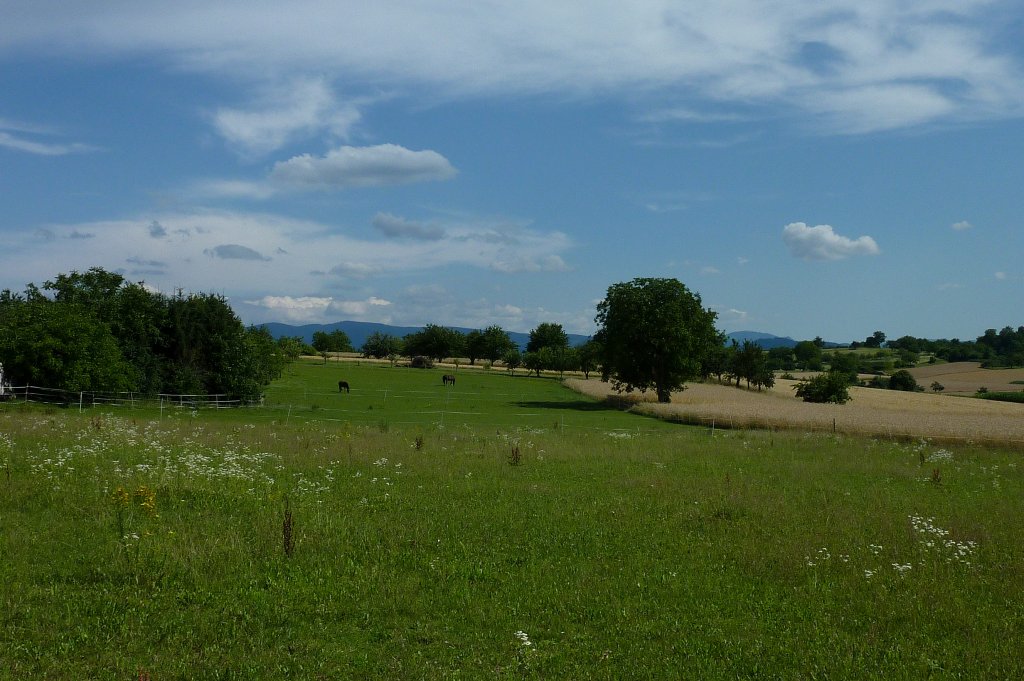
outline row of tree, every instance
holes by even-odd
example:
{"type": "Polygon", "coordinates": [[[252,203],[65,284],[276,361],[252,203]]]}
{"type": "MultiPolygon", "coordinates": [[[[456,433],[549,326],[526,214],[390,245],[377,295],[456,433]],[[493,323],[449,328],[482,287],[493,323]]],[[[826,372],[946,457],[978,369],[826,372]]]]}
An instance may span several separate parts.
{"type": "MultiPolygon", "coordinates": [[[[478,360],[492,363],[500,361],[512,372],[521,367],[538,374],[543,371],[582,371],[587,375],[595,369],[597,346],[593,340],[576,347],[570,347],[568,336],[560,324],[547,322],[531,330],[525,353],[511,338],[509,333],[497,325],[465,333],[435,324],[429,324],[419,331],[400,338],[381,332],[375,332],[368,337],[360,350],[365,357],[396,359],[400,357],[424,357],[438,361],[454,357],[467,358],[473,366],[478,360]]],[[[314,333],[313,346],[319,353],[323,351],[314,333]]]]}
{"type": "Polygon", "coordinates": [[[974,341],[962,341],[958,339],[945,339],[931,340],[906,336],[887,342],[885,347],[906,350],[917,353],[925,352],[950,362],[963,361],[977,361],[988,367],[1011,367],[1024,366],[1024,326],[1014,328],[1007,326],[1000,330],[988,329],[974,341]]]}
{"type": "Polygon", "coordinates": [[[281,373],[289,353],[263,328],[246,328],[222,296],[209,294],[165,295],[148,290],[142,283],[129,283],[120,275],[95,267],[84,273],[61,274],[41,287],[30,284],[23,293],[0,291],[0,360],[9,381],[16,385],[34,385],[73,391],[129,391],[147,394],[221,394],[246,400],[257,399],[266,385],[281,373]]]}
{"type": "MultiPolygon", "coordinates": [[[[311,349],[299,338],[272,339],[264,328],[245,328],[222,296],[200,294],[166,296],[125,281],[121,275],[94,268],[85,273],[62,274],[41,288],[31,284],[23,294],[0,292],[0,360],[12,381],[74,390],[128,390],[146,393],[220,393],[253,400],[282,369],[287,360],[311,350],[323,353],[354,350],[344,331],[314,333],[311,349]]],[[[570,348],[567,335],[559,323],[544,323],[532,330],[524,353],[498,325],[466,333],[433,324],[401,339],[379,332],[369,337],[361,349],[364,356],[395,359],[400,356],[433,358],[467,357],[471,363],[502,361],[512,372],[521,367],[538,374],[545,370],[590,372],[597,370],[620,391],[653,390],[662,402],[692,379],[716,376],[759,388],[772,386],[776,370],[824,368],[821,338],[765,352],[753,341],[725,346],[725,336],[715,328],[716,313],[702,306],[700,296],[675,279],[639,278],[610,286],[596,310],[597,333],[584,345],[570,348]]],[[[1024,326],[1015,331],[1008,327],[1001,332],[989,331],[973,345],[1014,362],[1024,347],[1024,326]]],[[[854,353],[831,354],[828,381],[855,382],[860,360],[854,353]]],[[[904,337],[887,345],[906,352],[936,351],[943,341],[924,341],[904,337]]],[[[885,335],[877,331],[867,342],[881,347],[885,335]]]]}

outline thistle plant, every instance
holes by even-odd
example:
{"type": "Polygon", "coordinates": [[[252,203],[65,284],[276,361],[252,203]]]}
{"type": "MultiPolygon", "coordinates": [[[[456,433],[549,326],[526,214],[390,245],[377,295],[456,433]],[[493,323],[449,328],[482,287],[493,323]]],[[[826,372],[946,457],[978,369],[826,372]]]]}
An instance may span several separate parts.
{"type": "Polygon", "coordinates": [[[521,454],[519,444],[518,442],[511,445],[511,451],[508,458],[508,463],[513,466],[518,466],[521,462],[521,454]]]}
{"type": "Polygon", "coordinates": [[[283,524],[282,526],[283,542],[283,549],[286,557],[291,558],[294,549],[293,532],[293,517],[289,505],[289,501],[286,496],[283,524]]]}

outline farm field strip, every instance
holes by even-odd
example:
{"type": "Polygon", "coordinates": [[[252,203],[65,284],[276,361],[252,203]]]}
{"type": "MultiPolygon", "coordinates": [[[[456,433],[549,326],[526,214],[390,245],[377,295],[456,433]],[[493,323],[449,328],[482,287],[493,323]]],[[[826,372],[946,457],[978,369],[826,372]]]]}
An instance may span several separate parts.
{"type": "MultiPolygon", "coordinates": [[[[525,401],[572,414],[580,428],[534,428],[520,421],[510,401],[489,404],[485,416],[508,427],[362,424],[351,418],[313,420],[322,410],[299,400],[331,380],[311,366],[297,366],[268,393],[310,419],[260,418],[261,409],[157,413],[0,406],[0,583],[0,678],[493,678],[506,679],[599,678],[1021,678],[1019,642],[1024,634],[1024,543],[1017,526],[1024,507],[1024,473],[1019,450],[749,430],[717,431],[661,422],[602,407],[547,379],[521,382],[525,401]]],[[[423,373],[357,375],[398,387],[431,378],[423,373]]],[[[467,388],[467,398],[451,398],[451,409],[468,412],[478,390],[467,388]]],[[[498,390],[507,377],[482,378],[478,391],[498,390]]]]}
{"type": "MultiPolygon", "coordinates": [[[[692,383],[684,391],[674,394],[670,404],[657,404],[651,395],[626,397],[635,403],[633,410],[658,417],[709,425],[714,422],[724,427],[757,428],[788,428],[892,437],[942,438],[950,440],[1024,444],[1024,405],[977,400],[963,397],[851,387],[852,401],[844,405],[804,403],[793,395],[794,382],[780,379],[771,391],[756,392],[725,385],[692,383]]],[[[625,399],[613,392],[610,384],[595,380],[568,379],[566,385],[596,399],[625,399]]]]}
{"type": "Polygon", "coordinates": [[[979,362],[958,362],[957,363],[925,365],[908,369],[922,387],[927,389],[932,382],[937,382],[944,386],[944,393],[975,394],[982,386],[991,391],[1002,391],[1013,392],[1022,390],[1021,382],[1024,381],[1024,368],[1006,369],[982,369],[979,362]]]}

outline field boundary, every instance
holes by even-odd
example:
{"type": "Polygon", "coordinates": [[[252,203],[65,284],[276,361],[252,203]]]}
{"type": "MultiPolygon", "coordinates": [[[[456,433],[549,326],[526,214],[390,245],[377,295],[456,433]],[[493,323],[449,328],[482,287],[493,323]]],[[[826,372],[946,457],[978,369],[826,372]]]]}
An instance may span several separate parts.
{"type": "Polygon", "coordinates": [[[854,400],[844,405],[806,403],[792,395],[792,381],[778,381],[774,389],[756,392],[715,384],[692,383],[685,390],[673,394],[671,403],[657,403],[644,396],[625,397],[615,393],[610,385],[595,381],[566,381],[569,387],[593,398],[632,403],[631,411],[674,422],[718,428],[738,428],[801,431],[908,440],[922,440],[1020,446],[1024,445],[1024,409],[1018,404],[978,400],[948,395],[934,395],[854,387],[850,389],[854,400]]]}
{"type": "Polygon", "coordinates": [[[224,394],[205,395],[161,393],[157,395],[134,392],[73,391],[37,386],[27,385],[25,386],[5,386],[4,400],[10,403],[34,403],[56,405],[68,407],[77,406],[81,412],[87,407],[91,408],[106,406],[135,408],[149,407],[191,409],[217,409],[234,408],[250,405],[238,399],[230,399],[224,394]]]}
{"type": "MultiPolygon", "coordinates": [[[[462,407],[446,408],[434,405],[421,408],[415,406],[416,402],[437,401],[437,393],[431,390],[353,389],[352,395],[373,393],[380,398],[380,407],[387,403],[389,411],[358,406],[323,406],[315,404],[268,400],[252,403],[226,399],[223,395],[206,396],[202,395],[165,394],[145,396],[139,393],[107,393],[84,391],[78,392],[32,386],[8,387],[10,398],[0,404],[37,404],[76,409],[81,413],[96,408],[129,409],[159,409],[160,413],[191,412],[232,409],[245,411],[247,418],[264,421],[349,423],[354,425],[384,429],[394,426],[420,426],[445,429],[463,427],[509,429],[509,423],[494,420],[491,414],[466,410],[462,407]],[[395,402],[402,403],[398,410],[392,410],[395,402]]],[[[524,420],[515,428],[533,432],[554,430],[608,432],[636,434],[653,433],[659,430],[637,426],[628,428],[580,425],[565,417],[572,411],[561,410],[556,414],[548,411],[525,408],[514,413],[512,418],[524,420]]],[[[488,401],[515,405],[517,400],[526,399],[522,404],[536,404],[521,392],[463,391],[450,390],[449,395],[478,403],[488,401]]],[[[304,398],[338,398],[338,393],[328,391],[304,391],[304,398]]]]}

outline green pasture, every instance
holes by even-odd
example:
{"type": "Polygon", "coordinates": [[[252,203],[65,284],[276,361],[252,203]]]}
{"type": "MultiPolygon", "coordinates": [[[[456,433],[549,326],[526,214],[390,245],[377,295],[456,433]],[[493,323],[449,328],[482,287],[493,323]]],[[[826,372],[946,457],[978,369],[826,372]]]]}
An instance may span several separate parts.
{"type": "Polygon", "coordinates": [[[522,369],[513,375],[504,370],[468,367],[420,369],[373,362],[344,361],[340,362],[305,361],[291,364],[282,378],[269,387],[260,415],[265,419],[310,420],[387,428],[400,427],[483,429],[584,429],[671,430],[671,426],[655,419],[639,417],[565,389],[556,375],[529,376],[522,369]],[[444,374],[456,375],[456,384],[446,386],[441,382],[444,374]],[[349,382],[351,392],[339,393],[339,380],[349,382]]]}
{"type": "Polygon", "coordinates": [[[1024,470],[1017,450],[805,434],[718,430],[667,424],[605,408],[565,390],[556,380],[461,369],[454,389],[441,386],[441,372],[372,365],[296,364],[268,391],[264,406],[241,410],[78,410],[0,405],[0,679],[1015,679],[1024,676],[1020,650],[1024,635],[1024,470]],[[341,378],[353,385],[351,394],[336,393],[341,378]]]}

